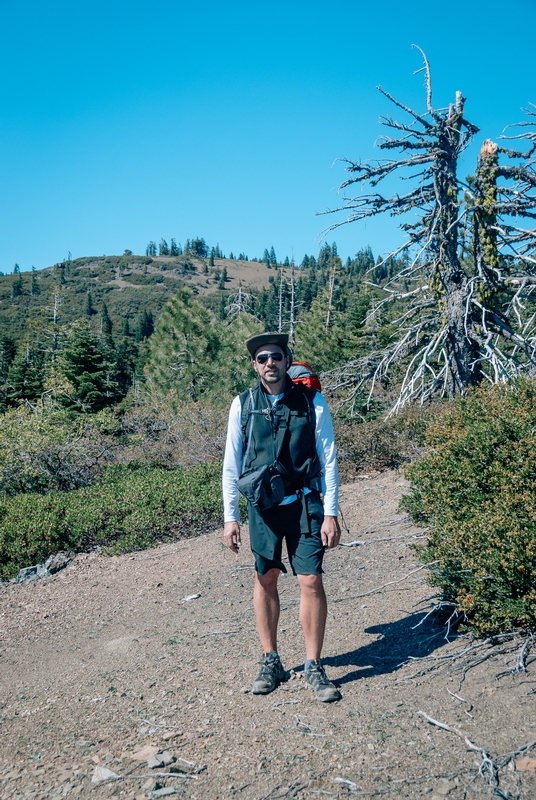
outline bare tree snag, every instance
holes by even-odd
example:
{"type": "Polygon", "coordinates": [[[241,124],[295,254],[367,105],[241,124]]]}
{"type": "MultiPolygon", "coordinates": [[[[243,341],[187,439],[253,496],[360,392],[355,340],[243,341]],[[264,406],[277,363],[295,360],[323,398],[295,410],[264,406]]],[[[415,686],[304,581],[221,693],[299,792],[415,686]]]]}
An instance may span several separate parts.
{"type": "Polygon", "coordinates": [[[520,219],[536,219],[536,189],[534,111],[528,110],[529,122],[521,123],[522,133],[507,138],[529,143],[527,151],[504,149],[488,139],[482,145],[475,177],[464,183],[457,175],[459,158],[479,129],[464,117],[465,100],[459,91],[447,109],[438,110],[433,107],[430,67],[423,51],[418,48],[424,61],[426,109],[421,115],[377,87],[410,120],[401,122],[387,115],[379,121],[395,133],[380,138],[378,147],[384,151],[398,151],[398,156],[375,161],[354,162],[343,158],[350,176],[341,185],[340,190],[367,184],[371,191],[346,197],[341,206],[323,213],[347,212],[347,219],[328,226],[326,232],[342,225],[384,213],[404,217],[400,227],[407,239],[385,259],[407,253],[403,268],[388,282],[375,287],[384,295],[375,309],[395,301],[405,309],[396,322],[396,332],[390,345],[322,375],[326,392],[337,392],[343,403],[352,405],[368,385],[369,399],[378,380],[384,380],[393,369],[402,370],[402,383],[392,413],[411,401],[423,402],[437,394],[451,398],[483,380],[509,380],[524,371],[535,371],[536,307],[530,297],[536,282],[536,230],[520,227],[520,219]],[[384,196],[375,188],[395,172],[408,183],[406,193],[384,196]],[[503,166],[498,163],[501,154],[522,164],[503,166]]]}

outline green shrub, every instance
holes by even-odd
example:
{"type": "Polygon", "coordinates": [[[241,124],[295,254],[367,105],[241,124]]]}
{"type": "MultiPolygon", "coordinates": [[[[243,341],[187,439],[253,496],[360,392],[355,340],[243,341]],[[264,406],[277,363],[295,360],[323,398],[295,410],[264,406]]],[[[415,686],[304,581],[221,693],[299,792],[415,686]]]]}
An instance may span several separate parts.
{"type": "Polygon", "coordinates": [[[455,603],[473,629],[481,633],[504,631],[516,627],[535,628],[536,621],[536,384],[528,380],[475,390],[441,415],[427,430],[425,437],[430,451],[405,470],[412,484],[411,494],[403,498],[402,505],[414,519],[432,527],[427,544],[416,548],[423,563],[430,564],[429,582],[442,589],[444,600],[455,603]]]}
{"type": "Polygon", "coordinates": [[[60,549],[79,551],[97,545],[103,546],[115,553],[152,546],[163,540],[192,535],[220,522],[222,514],[221,464],[206,463],[191,468],[169,471],[161,469],[133,470],[117,467],[109,468],[97,484],[68,492],[58,492],[46,495],[22,494],[0,502],[0,575],[4,580],[14,576],[20,568],[41,562],[60,549]]]}
{"type": "Polygon", "coordinates": [[[407,407],[401,414],[387,419],[379,419],[367,420],[334,418],[334,426],[341,480],[352,480],[355,475],[367,470],[379,470],[398,467],[403,463],[413,460],[421,451],[424,441],[424,433],[430,421],[441,406],[436,404],[424,408],[412,406],[407,407]]]}
{"type": "Polygon", "coordinates": [[[121,431],[119,422],[109,409],[93,415],[75,415],[59,407],[37,404],[33,407],[20,405],[0,415],[0,495],[14,495],[20,493],[44,493],[57,490],[64,491],[79,488],[93,482],[101,472],[105,463],[113,457],[113,446],[117,446],[121,431]]]}

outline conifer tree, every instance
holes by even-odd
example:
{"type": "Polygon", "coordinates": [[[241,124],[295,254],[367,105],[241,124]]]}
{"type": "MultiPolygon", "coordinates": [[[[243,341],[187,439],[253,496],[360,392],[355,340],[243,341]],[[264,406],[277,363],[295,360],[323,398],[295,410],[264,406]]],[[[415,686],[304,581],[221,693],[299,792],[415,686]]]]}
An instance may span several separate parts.
{"type": "Polygon", "coordinates": [[[168,256],[169,254],[169,248],[167,242],[163,238],[160,240],[159,247],[159,255],[162,256],[168,256]]]}
{"type": "Polygon", "coordinates": [[[225,289],[225,286],[227,279],[228,276],[226,267],[224,267],[221,272],[219,281],[218,285],[218,289],[222,290],[225,289]]]}
{"type": "Polygon", "coordinates": [[[91,331],[87,320],[80,320],[74,326],[63,348],[58,362],[60,371],[74,388],[74,397],[63,401],[67,404],[75,406],[86,412],[94,412],[113,404],[120,399],[121,393],[115,377],[114,365],[107,359],[102,343],[91,331]]]}
{"type": "Polygon", "coordinates": [[[9,368],[7,379],[7,388],[6,397],[8,404],[15,405],[25,400],[32,401],[39,399],[44,389],[44,367],[43,358],[36,343],[31,342],[27,339],[25,343],[21,344],[9,368]]]}
{"type": "Polygon", "coordinates": [[[40,294],[40,287],[36,277],[36,270],[34,266],[32,266],[31,285],[31,296],[36,296],[40,294]]]}
{"type": "Polygon", "coordinates": [[[188,400],[197,401],[201,396],[214,389],[217,375],[216,357],[220,347],[219,340],[210,323],[210,315],[206,308],[193,298],[188,289],[180,289],[176,294],[164,307],[158,319],[155,331],[150,340],[148,357],[145,367],[145,372],[149,388],[160,395],[167,395],[178,400],[188,400]]]}
{"type": "Polygon", "coordinates": [[[94,310],[92,296],[89,290],[86,297],[85,311],[85,315],[89,318],[96,313],[95,308],[94,310]]]}
{"type": "Polygon", "coordinates": [[[112,342],[112,334],[113,324],[108,311],[107,306],[105,302],[103,302],[101,308],[101,321],[100,328],[101,334],[107,342],[112,342]]]}
{"type": "Polygon", "coordinates": [[[143,313],[139,321],[136,331],[135,338],[136,342],[140,342],[151,337],[154,331],[154,319],[152,314],[153,313],[144,309],[143,313]]]}
{"type": "Polygon", "coordinates": [[[23,293],[23,283],[22,276],[19,265],[15,263],[13,273],[16,276],[12,284],[11,290],[11,294],[12,298],[20,297],[23,293]]]}

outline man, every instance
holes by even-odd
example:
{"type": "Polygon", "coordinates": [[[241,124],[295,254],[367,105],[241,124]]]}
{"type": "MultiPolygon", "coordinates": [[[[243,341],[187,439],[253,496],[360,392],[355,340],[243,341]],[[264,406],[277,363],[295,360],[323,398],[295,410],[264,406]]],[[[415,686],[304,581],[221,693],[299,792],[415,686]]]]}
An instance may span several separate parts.
{"type": "Polygon", "coordinates": [[[254,605],[258,630],[264,653],[261,670],[253,685],[253,694],[267,694],[289,677],[282,665],[277,649],[277,631],[280,609],[277,583],[281,571],[287,572],[282,560],[282,543],[285,538],[290,565],[299,582],[301,592],[300,617],[306,648],[305,679],[322,703],[340,699],[340,692],[329,680],[320,661],[327,613],[327,606],[322,577],[322,560],[325,547],[334,548],[339,544],[340,532],[338,521],[338,478],[332,421],[325,400],[320,393],[292,383],[287,373],[292,361],[288,351],[288,335],[268,332],[247,339],[246,345],[259,380],[256,387],[234,398],[230,411],[223,471],[224,539],[229,548],[237,554],[241,542],[239,520],[237,479],[245,479],[273,464],[280,476],[281,496],[271,508],[263,509],[248,500],[248,513],[251,549],[255,557],[254,605]],[[323,505],[319,492],[323,491],[323,505]]]}

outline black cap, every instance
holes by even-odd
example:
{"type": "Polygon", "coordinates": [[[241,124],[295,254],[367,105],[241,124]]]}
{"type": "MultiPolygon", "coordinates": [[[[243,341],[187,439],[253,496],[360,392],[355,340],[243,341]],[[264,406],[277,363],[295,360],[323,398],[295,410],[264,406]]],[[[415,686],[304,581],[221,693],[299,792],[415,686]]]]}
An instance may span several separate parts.
{"type": "Polygon", "coordinates": [[[267,332],[266,333],[258,334],[246,340],[245,344],[252,358],[254,360],[256,351],[261,347],[271,344],[278,345],[287,356],[288,352],[288,343],[289,335],[285,333],[267,332]]]}

